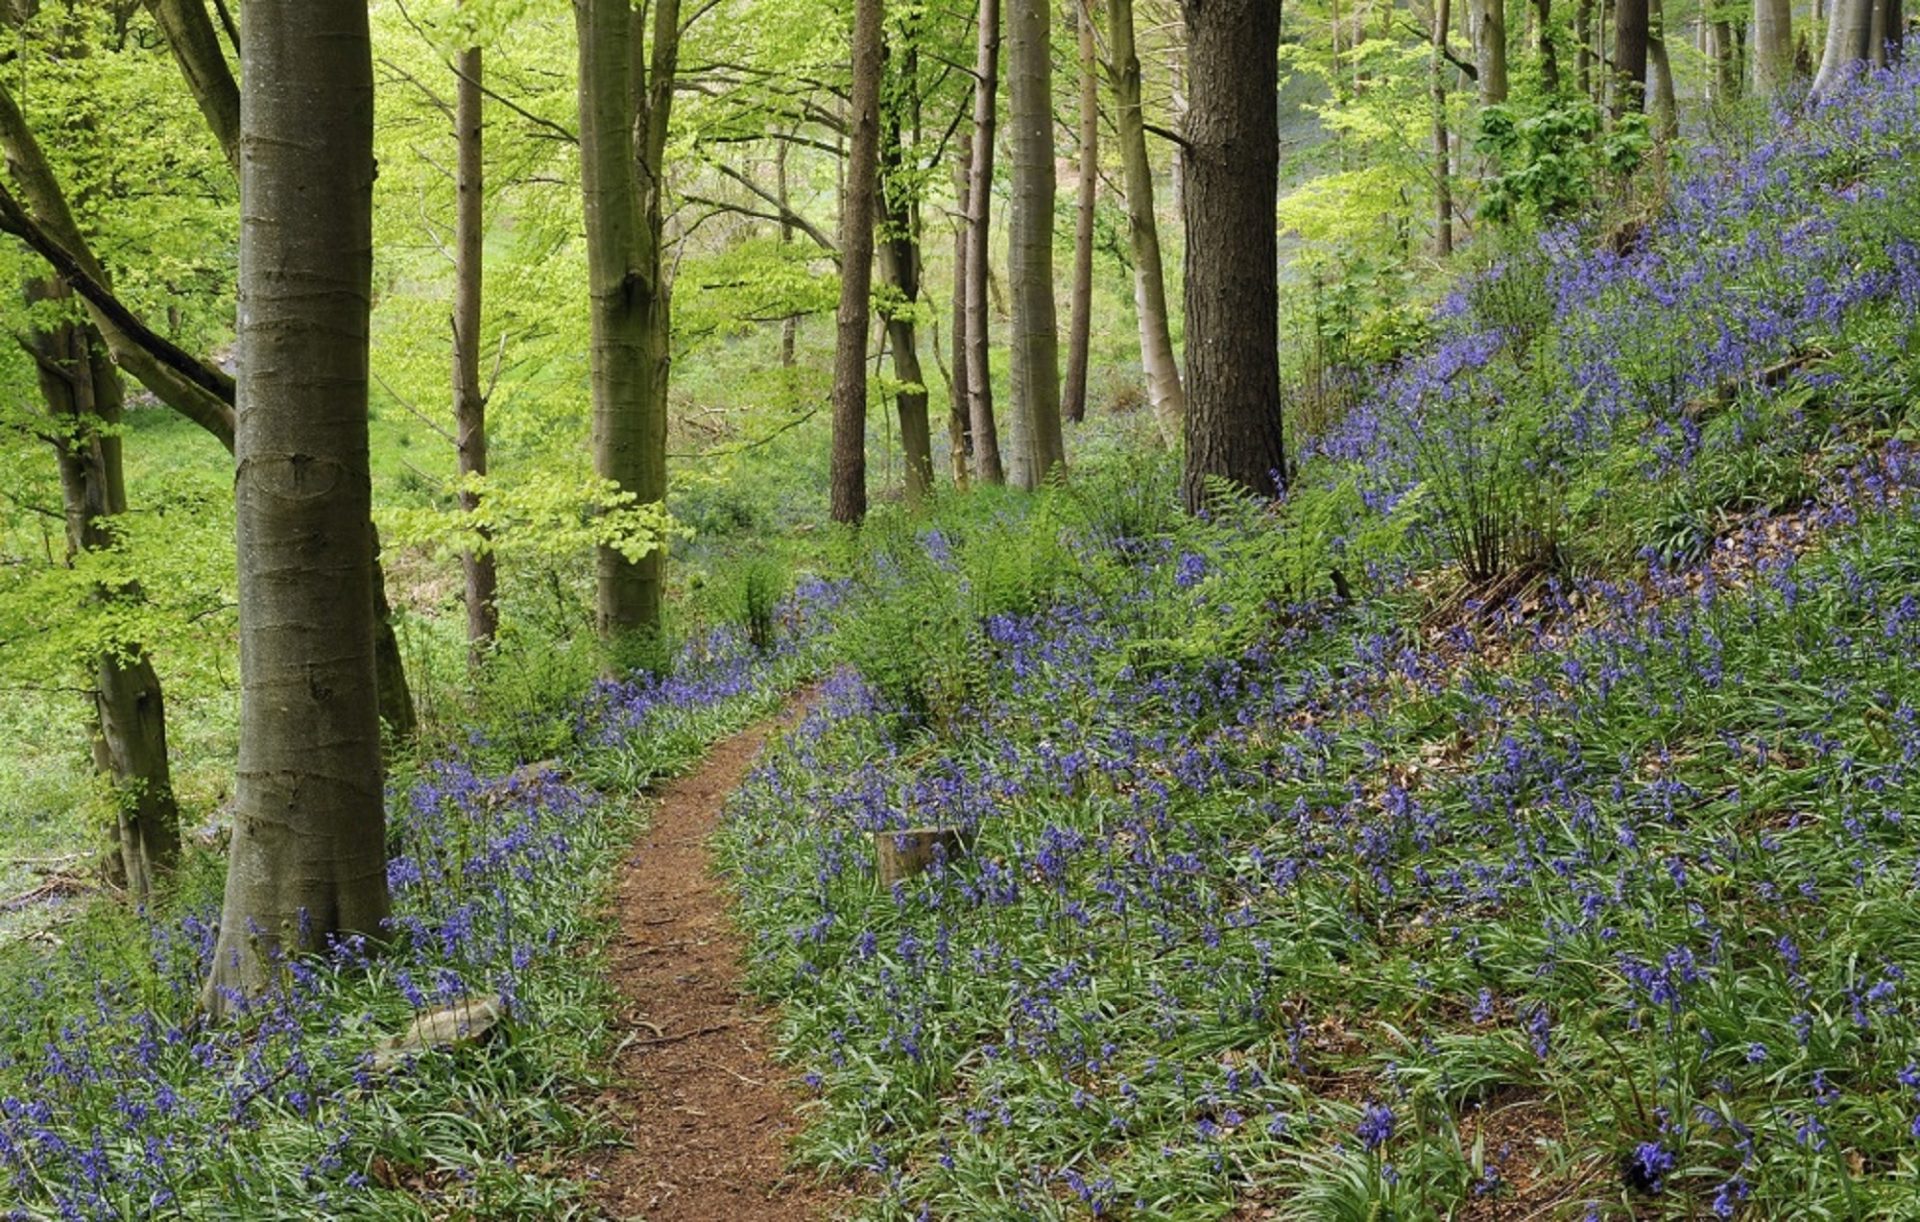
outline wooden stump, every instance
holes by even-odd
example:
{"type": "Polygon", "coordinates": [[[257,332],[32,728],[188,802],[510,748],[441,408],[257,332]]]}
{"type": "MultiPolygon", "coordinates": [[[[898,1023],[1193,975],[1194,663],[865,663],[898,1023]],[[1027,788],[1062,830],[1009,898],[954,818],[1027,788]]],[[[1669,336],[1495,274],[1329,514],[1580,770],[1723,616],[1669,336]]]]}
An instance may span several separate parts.
{"type": "Polygon", "coordinates": [[[950,862],[965,854],[971,847],[975,834],[953,827],[929,827],[875,832],[877,874],[882,887],[889,888],[895,883],[925,872],[938,860],[950,862]]]}

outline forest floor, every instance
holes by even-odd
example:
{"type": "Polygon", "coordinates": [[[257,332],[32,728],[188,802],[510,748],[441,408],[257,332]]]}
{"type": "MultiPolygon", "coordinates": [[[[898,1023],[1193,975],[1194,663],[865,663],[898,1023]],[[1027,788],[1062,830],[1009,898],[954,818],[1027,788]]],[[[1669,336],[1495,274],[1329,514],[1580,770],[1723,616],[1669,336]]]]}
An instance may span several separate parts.
{"type": "Polygon", "coordinates": [[[771,1015],[743,989],[743,939],[730,914],[731,890],[716,873],[709,844],[727,800],[741,784],[768,738],[798,722],[810,705],[811,693],[802,693],[780,714],[716,744],[695,770],[664,787],[645,833],[620,871],[614,896],[619,929],[608,955],[627,1033],[616,1053],[617,1086],[603,1102],[625,1133],[624,1143],[599,1166],[598,1204],[609,1218],[699,1222],[732,1217],[781,1222],[823,1217],[842,1196],[790,1168],[790,1140],[799,1129],[794,1093],[772,1055],[771,1015]]]}

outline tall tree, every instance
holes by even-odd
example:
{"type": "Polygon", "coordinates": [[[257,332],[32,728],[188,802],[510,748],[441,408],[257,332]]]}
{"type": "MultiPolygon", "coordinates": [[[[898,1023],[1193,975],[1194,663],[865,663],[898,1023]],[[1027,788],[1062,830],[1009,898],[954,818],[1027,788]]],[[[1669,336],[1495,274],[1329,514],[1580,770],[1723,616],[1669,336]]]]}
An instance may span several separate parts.
{"type": "Polygon", "coordinates": [[[1183,155],[1186,172],[1186,321],[1189,400],[1182,496],[1190,511],[1204,510],[1211,497],[1208,481],[1217,477],[1261,496],[1276,496],[1286,480],[1278,365],[1278,297],[1275,201],[1278,185],[1278,6],[1267,0],[1182,0],[1189,38],[1190,91],[1183,155]]]}
{"type": "Polygon", "coordinates": [[[852,78],[849,152],[846,166],[847,182],[840,220],[841,286],[838,309],[833,398],[833,426],[830,480],[830,517],[837,523],[858,524],[867,512],[865,433],[867,402],[866,364],[874,242],[875,191],[878,165],[879,127],[878,99],[882,66],[883,0],[856,0],[852,41],[852,78]]]}
{"type": "MultiPolygon", "coordinates": [[[[573,0],[579,53],[579,127],[591,308],[591,366],[594,456],[597,473],[646,506],[662,502],[666,494],[667,397],[670,368],[670,294],[662,257],[665,154],[681,37],[679,0],[660,0],[651,6],[651,36],[643,35],[647,8],[636,11],[629,0],[573,0]]],[[[658,546],[636,561],[614,546],[601,545],[597,558],[597,623],[602,638],[617,645],[656,635],[661,623],[664,553],[658,546]]]]}
{"type": "Polygon", "coordinates": [[[1162,435],[1171,446],[1180,436],[1187,403],[1173,346],[1155,204],[1153,171],[1146,148],[1142,98],[1141,69],[1136,47],[1133,0],[1106,0],[1111,51],[1108,75],[1115,102],[1115,127],[1124,176],[1137,325],[1149,401],[1162,435]]]}
{"type": "Polygon", "coordinates": [[[1793,71],[1792,10],[1791,0],[1754,0],[1754,85],[1762,96],[1771,96],[1790,80],[1793,71]]]}
{"type": "Polygon", "coordinates": [[[1649,54],[1649,0],[1614,0],[1613,114],[1617,116],[1644,110],[1649,54]]]}
{"type": "Polygon", "coordinates": [[[241,734],[233,834],[225,899],[204,1005],[218,1017],[267,984],[281,955],[321,947],[338,933],[378,935],[389,909],[379,712],[375,676],[368,424],[368,332],[372,266],[373,78],[367,0],[250,0],[242,36],[240,311],[236,500],[241,646],[241,734]]]}
{"type": "Polygon", "coordinates": [[[927,386],[919,355],[916,316],[921,284],[920,213],[920,177],[911,161],[911,140],[917,139],[919,122],[918,50],[914,44],[916,30],[904,31],[903,48],[889,103],[884,108],[878,222],[882,233],[876,245],[877,260],[888,292],[883,310],[897,383],[895,395],[904,467],[904,493],[909,504],[920,505],[931,494],[933,475],[927,386]]]}
{"type": "Polygon", "coordinates": [[[967,237],[964,269],[966,353],[970,396],[969,407],[976,477],[985,484],[1003,484],[1005,477],[995,418],[990,357],[990,316],[989,303],[991,212],[997,107],[1000,18],[999,0],[979,0],[971,158],[967,198],[967,237]]]}
{"type": "MultiPolygon", "coordinates": [[[[98,327],[88,319],[67,318],[20,338],[35,365],[41,397],[49,418],[44,436],[52,445],[60,478],[69,559],[112,546],[113,518],[128,511],[120,430],[124,390],[98,327]]],[[[92,752],[97,771],[110,782],[116,802],[115,853],[130,894],[138,903],[150,900],[157,876],[172,866],[179,851],[178,815],[167,748],[164,693],[158,676],[140,642],[123,640],[94,659],[91,691],[94,708],[92,752]]],[[[26,238],[29,228],[46,240],[35,214],[61,233],[77,238],[79,229],[42,150],[9,93],[0,86],[0,149],[24,203],[5,190],[0,228],[26,238]]],[[[73,279],[84,279],[106,292],[112,290],[107,270],[76,240],[66,278],[41,279],[27,286],[29,302],[71,304],[73,279]]],[[[93,592],[96,599],[138,597],[138,590],[101,588],[93,592]]]]}
{"type": "Polygon", "coordinates": [[[1090,343],[1095,214],[1099,179],[1099,134],[1098,71],[1093,14],[1087,0],[1070,0],[1077,35],[1078,57],[1079,178],[1076,195],[1075,251],[1069,326],[1069,352],[1062,409],[1065,419],[1079,423],[1085,417],[1090,343]]]}
{"type": "MultiPolygon", "coordinates": [[[[93,664],[92,696],[94,707],[92,753],[98,773],[110,783],[115,807],[114,852],[130,896],[141,904],[151,900],[158,877],[174,865],[179,854],[178,808],[171,781],[163,689],[145,650],[135,641],[120,641],[100,653],[93,664]]],[[[38,329],[23,342],[33,358],[49,425],[44,435],[53,446],[60,478],[69,563],[84,553],[112,548],[115,517],[128,512],[121,443],[122,386],[93,325],[70,318],[38,329]]],[[[45,280],[29,286],[29,301],[54,302],[70,299],[70,289],[58,280],[45,280]]],[[[138,590],[100,587],[93,594],[99,600],[138,597],[138,590]]]]}
{"type": "Polygon", "coordinates": [[[1446,52],[1451,16],[1449,0],[1435,0],[1429,70],[1429,85],[1432,113],[1435,192],[1435,235],[1436,253],[1443,259],[1453,254],[1453,215],[1451,163],[1451,143],[1447,111],[1446,52]]]}
{"type": "Polygon", "coordinates": [[[1009,220],[1009,280],[1012,305],[1010,332],[1011,397],[1009,478],[1017,487],[1034,489],[1065,462],[1061,421],[1057,314],[1054,295],[1053,228],[1057,184],[1054,157],[1052,91],[1051,0],[1010,0],[1008,23],[1009,120],[1012,163],[1009,220]]]}
{"type": "MultiPolygon", "coordinates": [[[[486,396],[480,373],[484,263],[484,139],[483,50],[477,46],[463,49],[457,67],[455,126],[457,140],[455,274],[452,375],[457,463],[460,477],[485,477],[488,467],[486,396]]],[[[497,561],[491,550],[467,549],[462,556],[470,663],[478,666],[497,634],[497,561]]],[[[478,508],[478,495],[463,486],[459,497],[463,512],[472,513],[478,508]]]]}
{"type": "Polygon", "coordinates": [[[972,366],[969,358],[966,317],[968,279],[966,274],[969,225],[965,215],[972,158],[971,130],[961,126],[957,139],[952,171],[955,199],[953,269],[949,324],[953,356],[949,384],[949,422],[950,462],[955,488],[964,488],[969,484],[972,435],[970,412],[972,366]]]}

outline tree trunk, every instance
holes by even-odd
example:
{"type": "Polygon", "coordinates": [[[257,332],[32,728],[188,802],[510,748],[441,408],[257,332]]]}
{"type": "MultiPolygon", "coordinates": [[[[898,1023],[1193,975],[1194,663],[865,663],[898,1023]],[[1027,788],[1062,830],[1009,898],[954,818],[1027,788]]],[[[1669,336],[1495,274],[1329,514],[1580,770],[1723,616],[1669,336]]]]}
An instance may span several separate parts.
{"type": "MultiPolygon", "coordinates": [[[[573,0],[579,46],[580,139],[592,326],[593,448],[597,473],[646,506],[662,502],[666,494],[667,391],[670,368],[670,299],[662,264],[664,154],[679,45],[679,0],[661,0],[653,7],[651,40],[642,35],[645,12],[636,12],[626,0],[573,0]]],[[[600,637],[618,650],[657,637],[661,623],[664,550],[658,546],[635,562],[613,547],[601,546],[597,556],[597,621],[600,637]]]]}
{"type": "Polygon", "coordinates": [[[1576,80],[1578,96],[1582,98],[1592,98],[1592,67],[1593,63],[1592,32],[1593,7],[1592,0],[1577,0],[1574,21],[1574,31],[1576,39],[1576,80]]]}
{"type": "Polygon", "coordinates": [[[1709,24],[1709,43],[1714,64],[1713,99],[1716,104],[1725,105],[1739,98],[1743,65],[1734,33],[1733,22],[1717,21],[1709,24]]]}
{"type": "Polygon", "coordinates": [[[1664,31],[1664,16],[1662,0],[1649,0],[1650,16],[1647,48],[1651,83],[1651,111],[1657,136],[1663,141],[1672,141],[1678,134],[1677,100],[1664,31]]]}
{"type": "MultiPolygon", "coordinates": [[[[488,468],[485,399],[480,374],[483,279],[484,201],[482,51],[477,46],[461,53],[457,87],[457,160],[456,287],[453,320],[453,383],[458,470],[461,477],[485,477],[488,468]]],[[[496,558],[490,549],[468,550],[462,556],[470,666],[479,667],[498,631],[496,558]]],[[[471,515],[478,507],[478,495],[463,488],[459,496],[462,510],[471,515]]]]}
{"type": "Polygon", "coordinates": [[[1842,84],[1869,55],[1874,11],[1879,7],[1879,0],[1832,0],[1830,21],[1822,60],[1811,90],[1813,97],[1823,96],[1842,84]]]}
{"type": "MultiPolygon", "coordinates": [[[[171,869],[179,855],[178,809],[171,783],[162,686],[143,648],[136,642],[123,642],[97,659],[93,676],[95,719],[92,755],[113,789],[116,811],[114,845],[130,896],[141,905],[152,901],[157,876],[171,869]]],[[[70,563],[81,553],[112,548],[111,519],[127,510],[119,425],[122,395],[118,372],[104,354],[104,343],[90,324],[65,322],[31,335],[42,397],[53,424],[70,563]]],[[[29,288],[29,301],[68,297],[65,286],[45,281],[29,288]]],[[[117,592],[102,588],[94,596],[106,600],[117,592]]]]}
{"type": "Polygon", "coordinates": [[[379,936],[388,910],[380,726],[375,675],[367,396],[373,176],[373,75],[366,0],[250,0],[243,36],[241,167],[240,332],[236,497],[242,674],[241,737],[230,864],[219,936],[203,1003],[217,1018],[269,984],[286,954],[322,948],[337,934],[379,936]]]}
{"type": "MultiPolygon", "coordinates": [[[[927,386],[918,351],[915,312],[920,295],[921,258],[916,187],[910,176],[906,129],[897,110],[889,108],[884,136],[884,172],[880,181],[879,220],[885,236],[875,246],[883,281],[895,291],[885,319],[897,383],[896,403],[904,464],[904,493],[909,505],[922,505],[931,493],[933,476],[927,386]]],[[[905,105],[911,110],[919,104],[914,96],[917,54],[910,47],[903,58],[905,105]]]]}
{"type": "Polygon", "coordinates": [[[1134,36],[1133,0],[1107,0],[1112,57],[1108,72],[1115,103],[1115,124],[1124,177],[1134,275],[1134,292],[1143,368],[1150,404],[1162,436],[1170,447],[1180,438],[1186,411],[1186,398],[1171,338],[1164,269],[1155,208],[1153,174],[1146,147],[1141,95],[1141,72],[1134,36]]]}
{"type": "Polygon", "coordinates": [[[840,219],[841,278],[834,373],[830,511],[833,522],[858,524],[867,512],[865,433],[868,389],[866,367],[874,241],[875,187],[877,178],[879,134],[878,98],[882,63],[881,32],[883,0],[856,0],[852,45],[852,86],[847,184],[840,219]]]}
{"type": "Polygon", "coordinates": [[[1078,423],[1085,418],[1090,340],[1095,215],[1099,173],[1099,124],[1097,66],[1093,17],[1086,0],[1081,0],[1075,11],[1079,54],[1079,131],[1080,159],[1075,236],[1075,257],[1071,295],[1068,362],[1062,409],[1065,419],[1078,423]]]}
{"type": "Polygon", "coordinates": [[[1011,397],[1009,478],[1019,488],[1034,490],[1065,460],[1061,426],[1057,315],[1054,295],[1053,230],[1056,191],[1051,78],[1051,0],[1011,0],[1008,27],[1008,50],[1012,167],[1009,218],[1009,277],[1012,305],[1010,332],[1011,397]]]}
{"type": "Polygon", "coordinates": [[[963,127],[958,136],[952,172],[958,216],[955,223],[950,313],[952,369],[949,385],[949,418],[950,464],[955,487],[959,489],[968,486],[972,443],[969,405],[972,395],[971,368],[967,346],[966,311],[967,282],[966,263],[969,228],[965,216],[972,156],[971,131],[963,127]]]}
{"type": "Polygon", "coordinates": [[[1219,478],[1266,498],[1277,495],[1286,481],[1278,368],[1278,299],[1275,201],[1278,185],[1277,61],[1278,9],[1266,0],[1183,0],[1190,45],[1191,102],[1186,126],[1187,236],[1186,315],[1189,404],[1182,494],[1189,511],[1201,512],[1213,498],[1207,481],[1219,478]]]}
{"type": "Polygon", "coordinates": [[[1535,0],[1536,27],[1535,42],[1540,61],[1543,87],[1550,96],[1558,97],[1561,89],[1560,69],[1552,33],[1551,12],[1551,0],[1535,0]]]}
{"type": "Polygon", "coordinates": [[[1754,65],[1755,87],[1762,97],[1770,97],[1791,80],[1793,70],[1792,15],[1791,0],[1755,0],[1754,13],[1755,46],[1754,65]]]}
{"type": "Polygon", "coordinates": [[[232,168],[237,171],[240,122],[240,95],[203,0],[145,0],[146,6],[166,40],[208,126],[222,148],[232,168]]]}
{"type": "Polygon", "coordinates": [[[1645,109],[1649,45],[1649,0],[1614,0],[1614,94],[1612,111],[1616,117],[1645,109]]]}
{"type": "MultiPolygon", "coordinates": [[[[780,221],[779,225],[780,241],[783,248],[792,244],[795,232],[790,205],[788,162],[790,146],[787,140],[776,140],[775,152],[776,197],[780,221]]],[[[780,348],[780,361],[782,369],[791,369],[795,367],[799,316],[791,313],[781,321],[780,348]]]]}
{"type": "Polygon", "coordinates": [[[980,0],[972,149],[967,206],[965,345],[970,395],[969,408],[976,476],[982,483],[999,485],[1005,482],[994,411],[990,355],[990,316],[989,303],[991,208],[997,101],[999,33],[999,0],[980,0]]]}
{"type": "Polygon", "coordinates": [[[1432,110],[1435,192],[1436,254],[1443,259],[1453,254],[1453,231],[1449,126],[1447,114],[1447,92],[1444,74],[1447,63],[1442,51],[1446,47],[1451,17],[1449,0],[1435,0],[1431,45],[1429,84],[1432,110]]]}
{"type": "Polygon", "coordinates": [[[1474,0],[1479,5],[1477,29],[1477,59],[1479,98],[1482,106],[1502,104],[1508,99],[1509,91],[1504,0],[1474,0]]]}

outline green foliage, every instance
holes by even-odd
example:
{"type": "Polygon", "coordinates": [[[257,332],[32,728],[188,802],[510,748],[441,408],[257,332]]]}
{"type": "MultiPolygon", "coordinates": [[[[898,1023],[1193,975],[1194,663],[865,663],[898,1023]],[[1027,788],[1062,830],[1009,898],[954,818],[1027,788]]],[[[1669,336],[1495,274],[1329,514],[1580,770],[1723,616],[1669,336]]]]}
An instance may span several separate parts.
{"type": "Polygon", "coordinates": [[[1591,202],[1600,183],[1630,174],[1653,144],[1647,116],[1633,111],[1606,124],[1599,108],[1586,100],[1562,101],[1533,111],[1506,105],[1489,106],[1480,111],[1477,147],[1500,165],[1500,172],[1487,183],[1480,212],[1491,220],[1536,222],[1565,216],[1591,202]]]}

